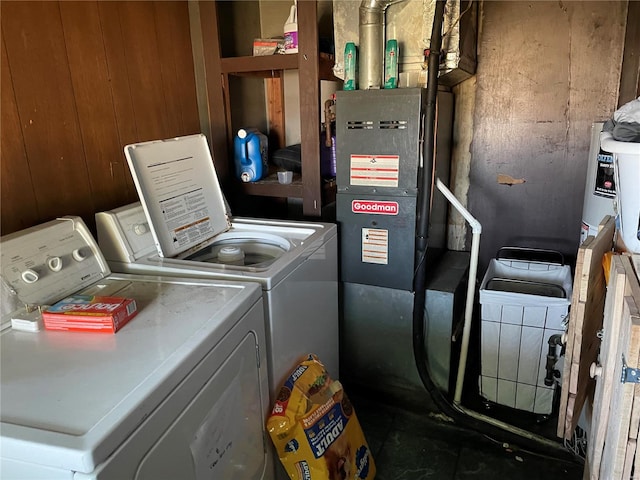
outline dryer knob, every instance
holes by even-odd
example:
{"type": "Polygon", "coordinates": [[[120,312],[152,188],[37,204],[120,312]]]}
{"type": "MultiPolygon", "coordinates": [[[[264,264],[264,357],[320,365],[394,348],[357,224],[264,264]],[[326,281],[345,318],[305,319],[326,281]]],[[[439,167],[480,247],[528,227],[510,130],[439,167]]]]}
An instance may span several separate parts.
{"type": "Polygon", "coordinates": [[[52,257],[48,259],[47,263],[50,269],[54,272],[59,272],[62,268],[62,262],[60,257],[52,257]]]}
{"type": "Polygon", "coordinates": [[[36,282],[39,278],[39,275],[35,270],[31,269],[26,269],[26,270],[22,272],[21,276],[23,280],[25,283],[32,284],[36,282]]]}
{"type": "Polygon", "coordinates": [[[87,257],[87,255],[83,252],[81,248],[80,248],[73,250],[72,255],[73,259],[79,262],[80,262],[84,261],[87,257]]]}
{"type": "Polygon", "coordinates": [[[138,224],[134,225],[133,230],[137,235],[142,235],[148,232],[149,231],[147,222],[142,224],[138,224]]]}

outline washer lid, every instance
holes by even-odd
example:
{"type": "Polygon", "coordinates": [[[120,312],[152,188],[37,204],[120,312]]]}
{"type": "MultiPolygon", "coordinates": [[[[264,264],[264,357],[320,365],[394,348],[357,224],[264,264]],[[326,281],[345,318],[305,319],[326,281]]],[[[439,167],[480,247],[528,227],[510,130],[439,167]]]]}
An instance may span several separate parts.
{"type": "Polygon", "coordinates": [[[230,223],[221,188],[219,184],[205,135],[198,134],[187,136],[128,145],[123,148],[160,257],[173,257],[186,255],[208,243],[216,235],[229,229],[230,223]]]}

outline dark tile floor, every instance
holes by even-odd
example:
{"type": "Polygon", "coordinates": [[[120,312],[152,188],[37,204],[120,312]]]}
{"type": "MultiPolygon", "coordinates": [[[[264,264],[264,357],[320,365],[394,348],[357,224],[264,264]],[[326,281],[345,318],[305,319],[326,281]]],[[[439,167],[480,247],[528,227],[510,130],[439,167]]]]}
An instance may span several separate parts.
{"type": "Polygon", "coordinates": [[[413,409],[399,407],[396,403],[380,400],[374,395],[355,389],[351,392],[347,387],[347,392],[351,399],[373,456],[377,470],[376,480],[422,480],[427,479],[450,480],[477,479],[505,480],[518,479],[544,480],[563,479],[582,479],[583,465],[579,458],[570,455],[560,458],[542,455],[522,449],[513,444],[505,444],[499,439],[493,439],[481,433],[444,421],[442,415],[427,412],[419,413],[413,409]]]}

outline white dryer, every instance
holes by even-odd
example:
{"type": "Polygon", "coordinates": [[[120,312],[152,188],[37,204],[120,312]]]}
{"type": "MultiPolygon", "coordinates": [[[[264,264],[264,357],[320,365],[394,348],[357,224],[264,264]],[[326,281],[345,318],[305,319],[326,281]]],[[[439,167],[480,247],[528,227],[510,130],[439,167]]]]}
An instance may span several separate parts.
{"type": "Polygon", "coordinates": [[[203,478],[246,479],[272,479],[274,475],[273,455],[264,428],[269,409],[262,297],[257,283],[249,283],[112,274],[94,239],[79,217],[65,217],[0,238],[3,300],[27,306],[3,315],[0,336],[1,373],[0,404],[0,471],[3,479],[199,479],[203,478]],[[115,334],[37,330],[37,309],[76,293],[89,295],[131,297],[137,302],[138,314],[115,334]],[[33,331],[22,331],[12,327],[12,319],[36,322],[33,331]]]}
{"type": "Polygon", "coordinates": [[[272,402],[282,383],[301,359],[311,352],[317,355],[333,378],[338,378],[338,287],[337,228],[335,224],[242,218],[231,218],[217,178],[205,137],[200,134],[167,140],[148,142],[124,147],[141,202],[96,215],[98,242],[112,270],[129,273],[151,273],[176,276],[255,281],[262,285],[265,310],[270,389],[272,402]]]}

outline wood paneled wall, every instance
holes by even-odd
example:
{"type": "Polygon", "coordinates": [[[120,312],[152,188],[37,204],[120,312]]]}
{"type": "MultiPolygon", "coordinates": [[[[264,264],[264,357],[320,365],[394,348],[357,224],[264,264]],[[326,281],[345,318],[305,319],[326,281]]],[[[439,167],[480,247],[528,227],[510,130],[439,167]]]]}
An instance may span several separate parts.
{"type": "Polygon", "coordinates": [[[187,1],[104,2],[100,1],[2,1],[1,28],[2,32],[1,95],[1,234],[7,234],[64,215],[80,215],[93,229],[94,213],[138,200],[123,152],[124,145],[134,142],[167,138],[200,132],[187,1]]]}

